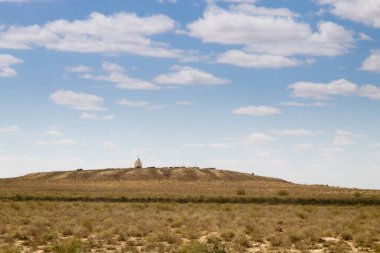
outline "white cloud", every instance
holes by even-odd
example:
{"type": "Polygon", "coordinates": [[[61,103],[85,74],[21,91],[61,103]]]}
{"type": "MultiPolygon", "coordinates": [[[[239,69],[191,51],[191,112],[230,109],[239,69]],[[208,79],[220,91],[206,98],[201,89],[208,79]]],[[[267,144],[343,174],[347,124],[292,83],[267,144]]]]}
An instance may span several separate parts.
{"type": "Polygon", "coordinates": [[[82,65],[77,65],[79,66],[69,66],[65,68],[65,70],[66,72],[79,73],[91,72],[93,70],[90,67],[82,65]]]}
{"type": "Polygon", "coordinates": [[[99,118],[102,120],[112,120],[116,118],[117,117],[113,114],[110,114],[102,116],[99,118]]]}
{"type": "Polygon", "coordinates": [[[207,147],[207,144],[203,143],[189,143],[184,145],[186,146],[184,147],[191,148],[203,148],[207,147]]]}
{"type": "Polygon", "coordinates": [[[380,2],[377,0],[318,0],[319,4],[331,5],[331,12],[335,15],[341,18],[346,19],[365,24],[365,25],[377,28],[380,28],[380,2]]]}
{"type": "Polygon", "coordinates": [[[79,117],[80,119],[87,120],[96,120],[100,117],[95,113],[82,113],[79,117]]]}
{"type": "Polygon", "coordinates": [[[283,130],[275,130],[270,132],[273,134],[283,136],[312,136],[317,135],[322,133],[319,131],[313,131],[302,129],[285,129],[283,130]]]}
{"type": "Polygon", "coordinates": [[[253,155],[257,157],[271,157],[279,153],[282,153],[278,150],[274,149],[269,149],[257,148],[253,150],[253,155]]]}
{"type": "Polygon", "coordinates": [[[59,130],[58,128],[54,127],[50,127],[50,128],[46,130],[43,134],[45,135],[54,136],[60,136],[64,134],[60,131],[59,130]]]}
{"type": "Polygon", "coordinates": [[[248,106],[244,107],[241,107],[237,108],[232,111],[234,114],[238,114],[254,116],[266,116],[270,115],[279,114],[281,113],[279,109],[274,107],[262,106],[248,106]]]}
{"type": "Polygon", "coordinates": [[[171,67],[171,72],[169,73],[160,75],[154,78],[154,82],[161,84],[182,85],[216,85],[225,84],[230,82],[229,80],[217,77],[209,73],[202,71],[198,69],[187,66],[178,66],[176,65],[171,67]]]}
{"type": "Polygon", "coordinates": [[[165,3],[169,3],[173,4],[177,3],[177,0],[157,0],[158,2],[162,4],[165,3]]]}
{"type": "Polygon", "coordinates": [[[39,140],[35,142],[35,144],[40,145],[69,145],[77,143],[72,139],[60,139],[62,140],[49,141],[43,140],[39,140]]]}
{"type": "MultiPolygon", "coordinates": [[[[225,45],[232,45],[243,46],[245,51],[257,54],[289,56],[294,55],[327,56],[334,56],[346,53],[354,44],[353,33],[332,22],[318,22],[316,31],[314,31],[309,24],[297,20],[292,12],[286,9],[259,8],[253,5],[244,5],[240,7],[234,5],[229,9],[223,9],[213,4],[208,7],[201,18],[187,25],[189,35],[195,37],[199,38],[206,43],[219,43],[225,45]]],[[[295,62],[285,60],[288,64],[295,64],[295,62]]],[[[278,58],[276,63],[278,65],[278,59],[284,62],[283,58],[278,58]]]]}
{"type": "Polygon", "coordinates": [[[328,104],[319,101],[311,103],[307,103],[299,102],[290,101],[288,102],[281,103],[282,106],[297,107],[318,107],[327,106],[328,104]]]}
{"type": "Polygon", "coordinates": [[[380,148],[380,142],[376,142],[378,143],[371,143],[369,146],[371,147],[380,148]]]}
{"type": "Polygon", "coordinates": [[[195,148],[193,149],[202,148],[219,149],[231,148],[234,147],[230,144],[224,143],[188,143],[190,144],[186,144],[185,147],[190,148],[195,148]]]}
{"type": "Polygon", "coordinates": [[[17,64],[24,62],[20,59],[8,54],[0,54],[0,77],[12,77],[17,76],[17,71],[10,66],[17,64]]]}
{"type": "Polygon", "coordinates": [[[117,102],[118,104],[134,108],[147,108],[151,106],[152,105],[148,102],[141,100],[137,101],[133,101],[126,99],[122,99],[117,102]]]}
{"type": "Polygon", "coordinates": [[[179,100],[175,102],[177,103],[175,104],[182,106],[189,106],[193,105],[193,102],[191,101],[183,100],[179,100]]]}
{"type": "Polygon", "coordinates": [[[297,82],[287,87],[292,89],[292,95],[295,97],[315,99],[328,99],[334,96],[357,96],[366,97],[372,100],[380,100],[380,87],[368,84],[366,85],[360,86],[344,79],[340,79],[327,83],[301,82],[297,82]]]}
{"type": "Polygon", "coordinates": [[[102,148],[107,149],[116,149],[120,147],[120,144],[116,142],[108,141],[106,142],[104,142],[101,144],[102,148]]]}
{"type": "Polygon", "coordinates": [[[133,108],[137,108],[149,110],[156,110],[165,108],[165,106],[161,105],[155,105],[143,100],[133,101],[126,99],[122,99],[116,102],[118,103],[118,104],[129,107],[133,108]]]}
{"type": "Polygon", "coordinates": [[[230,144],[222,143],[211,143],[207,145],[211,148],[223,148],[221,149],[226,148],[230,148],[234,147],[230,144]]]}
{"type": "Polygon", "coordinates": [[[273,8],[259,7],[255,5],[254,5],[256,1],[239,0],[231,0],[227,2],[242,3],[237,5],[232,5],[231,8],[233,10],[240,11],[244,13],[260,16],[279,17],[288,17],[290,18],[300,16],[296,13],[295,13],[288,9],[284,8],[273,8]]]}
{"type": "Polygon", "coordinates": [[[96,113],[82,113],[79,117],[79,119],[86,120],[102,120],[106,121],[115,119],[116,116],[114,114],[100,115],[96,113]]]}
{"type": "Polygon", "coordinates": [[[309,149],[314,148],[314,144],[310,143],[300,143],[293,146],[293,147],[297,149],[309,149]]]}
{"type": "Polygon", "coordinates": [[[266,134],[262,133],[251,133],[246,139],[246,143],[251,144],[260,144],[265,143],[267,142],[276,140],[276,139],[266,134]]]}
{"type": "Polygon", "coordinates": [[[380,73],[380,50],[373,50],[368,58],[365,59],[361,66],[361,70],[373,72],[380,73]]]}
{"type": "Polygon", "coordinates": [[[15,125],[11,125],[13,126],[4,126],[0,127],[0,134],[9,134],[18,132],[20,129],[20,127],[15,125]]]}
{"type": "Polygon", "coordinates": [[[357,35],[359,35],[359,39],[362,41],[373,41],[373,39],[368,35],[364,33],[361,32],[357,35]]]}
{"type": "Polygon", "coordinates": [[[108,74],[104,75],[94,75],[87,73],[81,76],[81,78],[87,79],[91,80],[104,81],[110,82],[116,84],[116,87],[121,89],[142,90],[146,90],[159,89],[155,84],[141,80],[133,78],[129,76],[125,73],[125,69],[121,66],[117,64],[108,62],[103,62],[102,66],[103,70],[108,74]]]}
{"type": "Polygon", "coordinates": [[[356,93],[358,89],[357,85],[344,79],[340,79],[327,83],[301,82],[294,83],[288,87],[293,90],[293,96],[302,98],[323,99],[327,99],[333,96],[339,95],[342,96],[347,96],[352,95],[356,93]]]}
{"type": "Polygon", "coordinates": [[[17,49],[30,49],[38,47],[42,47],[51,50],[71,52],[92,53],[128,53],[146,56],[172,58],[179,57],[185,53],[181,50],[173,49],[163,43],[151,40],[151,36],[157,35],[173,31],[176,27],[176,22],[167,16],[163,15],[152,15],[144,17],[137,16],[135,13],[128,13],[122,12],[107,16],[97,12],[92,12],[87,19],[70,21],[62,19],[51,21],[41,25],[37,24],[26,26],[15,25],[11,26],[6,26],[0,30],[0,48],[17,49]]]}
{"type": "Polygon", "coordinates": [[[76,110],[91,111],[99,111],[106,110],[103,106],[104,100],[103,98],[95,95],[83,93],[76,93],[72,91],[68,91],[60,90],[50,95],[50,98],[55,104],[68,107],[76,110]]]}
{"type": "Polygon", "coordinates": [[[360,96],[366,97],[372,100],[380,100],[380,87],[379,87],[372,85],[365,85],[361,87],[359,91],[359,96],[360,96]]]}
{"type": "Polygon", "coordinates": [[[343,146],[350,145],[354,143],[354,138],[359,137],[358,135],[355,135],[350,132],[341,130],[337,130],[334,134],[334,138],[333,143],[335,146],[343,146]]]}
{"type": "Polygon", "coordinates": [[[342,154],[345,153],[345,150],[339,147],[332,147],[328,146],[326,147],[322,147],[318,148],[319,155],[323,157],[332,158],[333,158],[342,154]]]}
{"type": "Polygon", "coordinates": [[[152,106],[145,109],[150,110],[158,110],[163,109],[166,107],[163,105],[152,105],[152,106]]]}
{"type": "Polygon", "coordinates": [[[234,49],[225,52],[219,55],[215,60],[218,63],[228,64],[242,67],[251,68],[271,68],[292,67],[297,66],[302,64],[302,62],[296,59],[287,57],[286,56],[265,54],[255,54],[249,53],[239,50],[234,49]]]}
{"type": "Polygon", "coordinates": [[[254,3],[258,0],[208,0],[209,3],[216,2],[222,2],[237,3],[254,3]]]}
{"type": "MultiPolygon", "coordinates": [[[[33,0],[0,0],[0,3],[19,3],[32,2],[33,0]]],[[[34,0],[35,1],[37,0],[34,0]]]]}
{"type": "Polygon", "coordinates": [[[125,69],[121,66],[117,64],[109,62],[103,62],[102,67],[105,72],[109,73],[113,74],[111,73],[116,73],[120,74],[125,72],[125,69]]]}

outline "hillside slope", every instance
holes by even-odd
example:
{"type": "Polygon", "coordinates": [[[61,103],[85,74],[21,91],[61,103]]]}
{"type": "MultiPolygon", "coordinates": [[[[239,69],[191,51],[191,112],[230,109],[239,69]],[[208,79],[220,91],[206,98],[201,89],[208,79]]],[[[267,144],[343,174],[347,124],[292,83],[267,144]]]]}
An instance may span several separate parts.
{"type": "Polygon", "coordinates": [[[233,171],[209,169],[189,168],[166,168],[118,169],[80,170],[35,173],[15,178],[5,179],[0,179],[0,197],[15,196],[31,196],[35,198],[39,196],[75,197],[113,198],[147,198],[162,197],[167,198],[208,197],[215,198],[224,197],[233,198],[237,197],[254,198],[277,198],[296,199],[301,198],[334,199],[376,199],[380,204],[380,190],[365,190],[334,187],[323,185],[307,185],[291,183],[284,180],[233,171]]]}
{"type": "Polygon", "coordinates": [[[55,172],[35,173],[12,179],[16,181],[24,180],[31,181],[58,182],[59,181],[80,181],[85,182],[98,181],[142,181],[159,180],[190,181],[236,181],[259,180],[263,180],[285,182],[284,180],[278,179],[255,176],[250,174],[232,171],[210,169],[188,168],[151,168],[139,169],[129,168],[127,169],[112,169],[90,170],[63,171],[55,172]]]}

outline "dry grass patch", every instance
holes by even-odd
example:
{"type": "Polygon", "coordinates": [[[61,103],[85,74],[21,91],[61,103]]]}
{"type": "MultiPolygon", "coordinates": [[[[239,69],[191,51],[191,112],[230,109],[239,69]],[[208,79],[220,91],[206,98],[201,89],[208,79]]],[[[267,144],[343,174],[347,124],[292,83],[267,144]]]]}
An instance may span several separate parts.
{"type": "Polygon", "coordinates": [[[108,251],[121,252],[195,252],[244,252],[256,250],[268,251],[291,250],[302,252],[315,249],[326,250],[330,252],[342,252],[351,245],[359,250],[377,250],[380,239],[380,208],[375,206],[324,206],[228,204],[187,204],[153,203],[149,204],[113,203],[16,202],[20,209],[15,213],[14,202],[0,202],[0,221],[1,227],[0,244],[1,252],[10,252],[21,249],[25,252],[41,251],[70,252],[108,251]],[[329,240],[323,238],[334,238],[329,240]]]}

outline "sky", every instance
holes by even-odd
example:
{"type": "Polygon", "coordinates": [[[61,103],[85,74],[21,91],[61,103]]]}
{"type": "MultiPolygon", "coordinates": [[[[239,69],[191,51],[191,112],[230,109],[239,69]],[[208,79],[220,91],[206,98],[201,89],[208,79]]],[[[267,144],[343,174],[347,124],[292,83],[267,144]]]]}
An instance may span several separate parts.
{"type": "Polygon", "coordinates": [[[380,0],[195,0],[108,0],[0,0],[0,178],[13,177],[35,172],[63,170],[131,167],[136,156],[140,157],[144,166],[189,166],[214,167],[280,178],[300,183],[380,189],[380,0]]]}

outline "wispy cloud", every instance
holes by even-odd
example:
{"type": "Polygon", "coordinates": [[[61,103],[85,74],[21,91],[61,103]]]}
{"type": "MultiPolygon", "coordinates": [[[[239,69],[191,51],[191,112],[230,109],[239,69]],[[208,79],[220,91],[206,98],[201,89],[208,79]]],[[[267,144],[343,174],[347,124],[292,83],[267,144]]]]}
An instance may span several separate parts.
{"type": "Polygon", "coordinates": [[[278,108],[265,106],[247,106],[243,107],[240,107],[233,110],[232,113],[237,114],[253,116],[266,116],[271,115],[280,114],[281,112],[278,108]]]}
{"type": "Polygon", "coordinates": [[[0,126],[0,134],[10,134],[15,133],[20,131],[20,127],[15,125],[10,125],[12,126],[0,126]]]}
{"type": "Polygon", "coordinates": [[[89,73],[79,76],[82,78],[92,80],[103,81],[110,82],[115,84],[117,88],[123,89],[138,90],[153,90],[159,88],[153,83],[134,78],[130,77],[122,66],[114,63],[108,62],[103,62],[102,68],[107,74],[101,75],[94,75],[89,73]]]}
{"type": "Polygon", "coordinates": [[[72,139],[61,139],[59,140],[39,140],[35,142],[35,144],[40,145],[69,145],[77,143],[72,139]]]}
{"type": "Polygon", "coordinates": [[[186,66],[180,66],[176,65],[171,67],[171,72],[166,74],[159,75],[154,78],[154,82],[159,84],[180,85],[216,85],[225,84],[230,82],[228,79],[220,78],[213,75],[204,71],[192,67],[186,66]]]}
{"type": "Polygon", "coordinates": [[[8,54],[0,54],[0,77],[12,77],[17,76],[17,72],[16,71],[12,66],[16,64],[19,64],[23,62],[24,61],[20,59],[8,54]]]}
{"type": "Polygon", "coordinates": [[[55,104],[68,107],[72,109],[86,111],[102,111],[107,109],[103,105],[105,100],[101,97],[95,95],[83,93],[76,93],[70,90],[66,91],[62,90],[59,90],[50,95],[50,98],[55,104]]]}
{"type": "Polygon", "coordinates": [[[90,67],[82,65],[77,65],[79,66],[69,66],[65,68],[66,73],[67,72],[78,73],[83,73],[90,72],[93,70],[90,67]]]}
{"type": "Polygon", "coordinates": [[[320,131],[314,131],[302,129],[284,129],[282,130],[275,130],[271,131],[271,133],[276,135],[283,136],[313,136],[323,133],[320,131]]]}
{"type": "Polygon", "coordinates": [[[358,0],[318,0],[317,2],[322,5],[327,5],[331,6],[330,11],[335,15],[343,19],[347,19],[367,25],[376,28],[380,28],[380,16],[378,15],[380,12],[380,3],[376,0],[370,0],[366,1],[358,0]]]}
{"type": "Polygon", "coordinates": [[[41,25],[37,24],[25,26],[17,25],[3,27],[0,33],[0,48],[17,49],[29,49],[41,47],[50,50],[69,52],[90,53],[126,53],[144,56],[170,58],[179,58],[187,53],[178,49],[172,49],[166,44],[154,41],[150,38],[153,36],[173,31],[176,27],[176,22],[169,17],[161,14],[142,17],[134,13],[121,12],[108,16],[98,12],[94,12],[89,15],[87,19],[73,21],[62,19],[51,21],[41,25]]]}
{"type": "Polygon", "coordinates": [[[79,117],[79,119],[86,120],[102,120],[106,121],[115,119],[117,117],[113,114],[109,114],[101,115],[97,113],[93,113],[83,112],[79,117]]]}
{"type": "Polygon", "coordinates": [[[365,59],[360,68],[361,70],[373,72],[378,73],[380,73],[380,50],[373,50],[368,58],[365,59]]]}
{"type": "Polygon", "coordinates": [[[298,82],[291,85],[287,87],[292,90],[292,94],[294,97],[303,98],[315,99],[319,100],[330,99],[335,96],[357,96],[366,97],[373,100],[380,100],[380,87],[373,85],[369,84],[361,86],[351,82],[344,79],[340,79],[326,83],[304,82],[298,82]]]}

